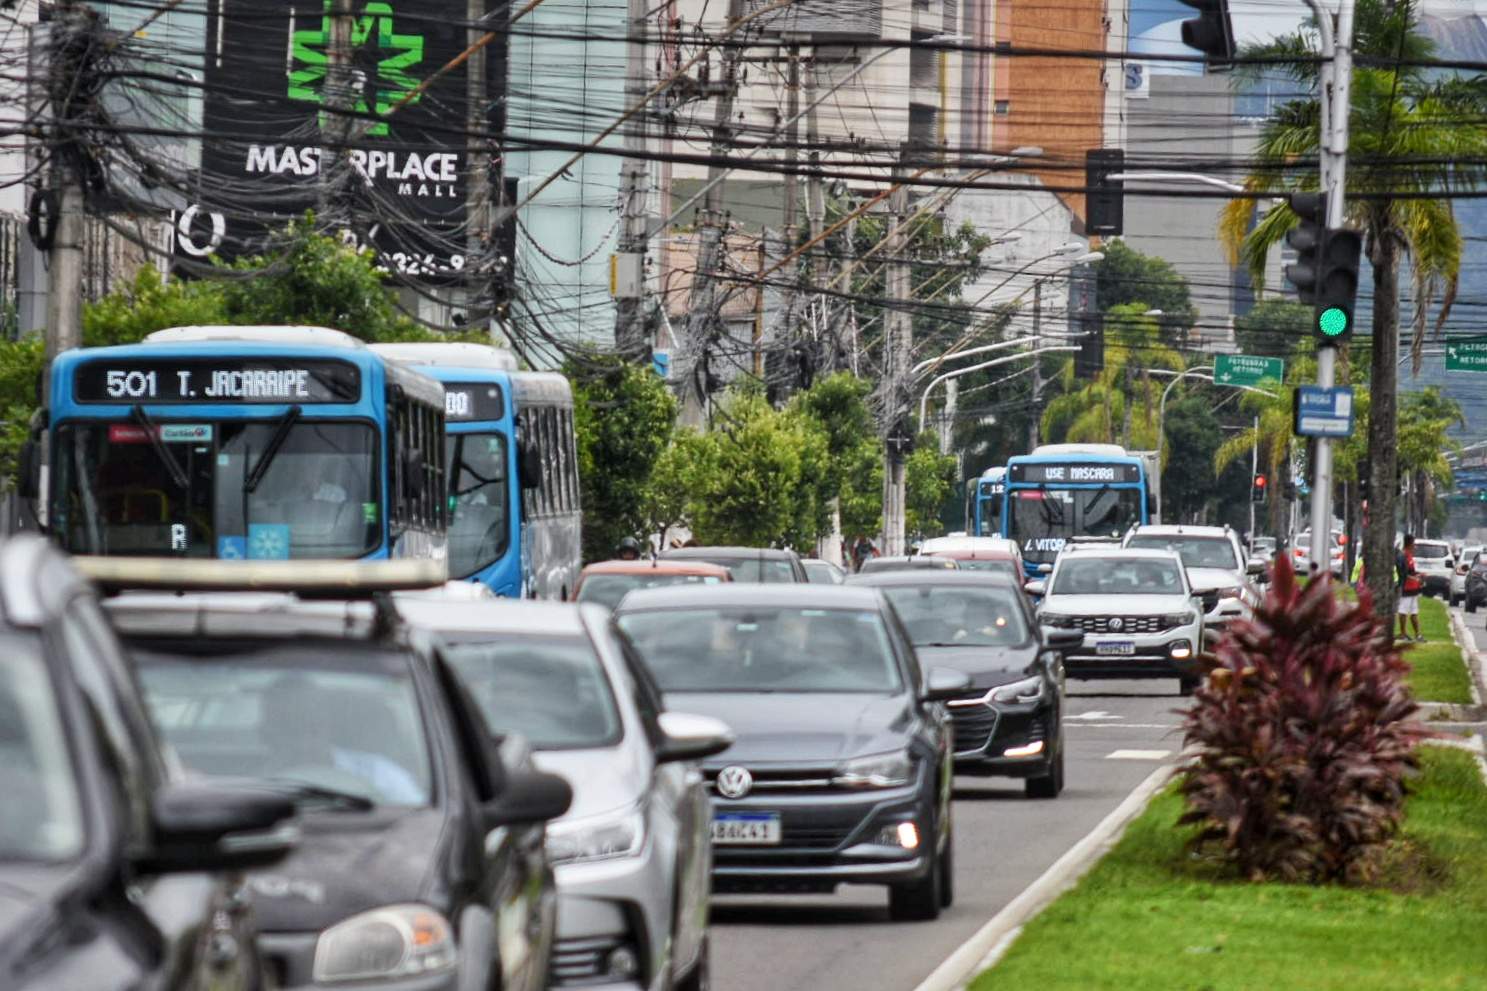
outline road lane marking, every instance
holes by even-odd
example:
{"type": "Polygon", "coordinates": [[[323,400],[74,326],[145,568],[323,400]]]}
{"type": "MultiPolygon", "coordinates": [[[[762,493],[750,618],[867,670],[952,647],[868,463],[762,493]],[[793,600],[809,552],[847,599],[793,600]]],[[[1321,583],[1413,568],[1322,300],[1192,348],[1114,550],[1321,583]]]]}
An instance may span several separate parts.
{"type": "Polygon", "coordinates": [[[1171,731],[1181,729],[1181,724],[1126,723],[1070,723],[1067,725],[1095,729],[1151,729],[1171,731]]]}
{"type": "Polygon", "coordinates": [[[1097,710],[1068,716],[1072,720],[1119,720],[1123,718],[1119,715],[1103,711],[1097,710]]]}
{"type": "Polygon", "coordinates": [[[1171,755],[1171,750],[1154,750],[1120,749],[1107,754],[1105,759],[1159,761],[1167,758],[1171,755]]]}

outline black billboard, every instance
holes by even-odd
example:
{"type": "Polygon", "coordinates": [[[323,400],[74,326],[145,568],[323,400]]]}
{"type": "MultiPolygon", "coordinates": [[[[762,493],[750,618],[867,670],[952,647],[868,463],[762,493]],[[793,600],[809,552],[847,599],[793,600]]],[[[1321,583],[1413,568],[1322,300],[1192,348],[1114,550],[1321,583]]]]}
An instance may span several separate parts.
{"type": "Polygon", "coordinates": [[[333,94],[338,67],[332,65],[335,0],[238,0],[207,0],[201,174],[191,206],[176,217],[176,256],[201,261],[211,254],[229,258],[263,250],[271,233],[309,210],[327,209],[349,219],[348,233],[359,244],[372,248],[388,271],[424,282],[455,282],[464,277],[473,147],[491,159],[479,179],[500,190],[496,113],[474,125],[492,140],[470,140],[468,66],[485,60],[485,106],[504,106],[505,40],[487,46],[475,61],[459,58],[483,32],[470,30],[468,0],[351,1],[345,92],[333,94]],[[331,189],[329,166],[342,154],[346,181],[331,189]],[[328,108],[351,107],[349,116],[328,108]]]}

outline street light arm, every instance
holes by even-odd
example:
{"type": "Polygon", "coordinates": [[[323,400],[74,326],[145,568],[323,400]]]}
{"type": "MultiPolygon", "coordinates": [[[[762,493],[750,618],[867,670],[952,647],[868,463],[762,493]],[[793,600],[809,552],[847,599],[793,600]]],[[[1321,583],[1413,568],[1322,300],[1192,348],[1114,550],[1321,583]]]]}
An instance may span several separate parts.
{"type": "Polygon", "coordinates": [[[1247,192],[1246,187],[1213,176],[1197,173],[1156,171],[1152,172],[1121,172],[1109,174],[1106,178],[1112,181],[1143,181],[1182,182],[1202,184],[1211,186],[1235,193],[1247,192]]]}
{"type": "Polygon", "coordinates": [[[1001,357],[944,373],[931,381],[926,387],[922,395],[919,410],[919,422],[922,426],[926,416],[928,398],[935,387],[943,382],[977,371],[998,366],[1027,357],[1034,357],[1049,353],[1079,351],[1077,346],[1053,346],[1001,357]]]}

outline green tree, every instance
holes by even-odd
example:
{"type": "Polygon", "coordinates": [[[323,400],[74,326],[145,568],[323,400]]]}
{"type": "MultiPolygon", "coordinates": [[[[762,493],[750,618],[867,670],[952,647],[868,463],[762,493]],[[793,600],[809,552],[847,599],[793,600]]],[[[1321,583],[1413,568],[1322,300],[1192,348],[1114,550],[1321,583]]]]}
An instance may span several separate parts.
{"type": "Polygon", "coordinates": [[[583,551],[586,561],[610,558],[617,544],[625,535],[638,537],[647,532],[651,508],[647,502],[652,473],[671,439],[678,406],[663,380],[649,368],[614,360],[592,367],[567,369],[574,385],[575,423],[583,506],[583,551]]]}
{"type": "Polygon", "coordinates": [[[1097,278],[1096,305],[1101,312],[1109,312],[1113,307],[1140,304],[1140,313],[1153,308],[1163,311],[1159,323],[1164,341],[1175,343],[1195,324],[1197,315],[1187,282],[1168,261],[1135,250],[1117,238],[1102,247],[1104,258],[1095,267],[1097,278]]]}
{"type": "Polygon", "coordinates": [[[1401,477],[1409,479],[1411,499],[1406,512],[1405,527],[1420,532],[1424,522],[1433,518],[1438,502],[1436,493],[1449,488],[1454,480],[1447,455],[1458,447],[1449,439],[1448,432],[1452,427],[1465,425],[1461,406],[1434,386],[1405,396],[1400,403],[1398,438],[1398,457],[1401,477]]]}
{"type": "Polygon", "coordinates": [[[1291,300],[1271,297],[1259,301],[1248,313],[1235,317],[1235,336],[1241,352],[1245,354],[1282,356],[1289,354],[1297,342],[1308,338],[1313,317],[1312,307],[1291,300]]]}
{"type": "MultiPolygon", "coordinates": [[[[1380,614],[1393,611],[1392,571],[1398,436],[1397,381],[1400,267],[1407,256],[1413,273],[1415,309],[1414,338],[1417,364],[1433,302],[1441,300],[1437,328],[1448,314],[1459,276],[1462,241],[1450,199],[1434,195],[1479,184],[1487,141],[1483,77],[1464,79],[1434,77],[1421,67],[1433,51],[1433,42],[1418,31],[1418,4],[1412,0],[1358,0],[1354,50],[1360,58],[1352,75],[1347,218],[1365,233],[1367,258],[1373,274],[1370,464],[1374,484],[1365,545],[1366,569],[1380,614]]],[[[1320,105],[1313,95],[1281,105],[1262,126],[1255,171],[1244,183],[1251,192],[1283,194],[1299,188],[1316,188],[1316,172],[1295,170],[1297,161],[1315,162],[1319,146],[1320,105]]],[[[1257,198],[1231,199],[1222,217],[1220,235],[1260,285],[1269,251],[1297,221],[1288,206],[1271,210],[1255,222],[1257,198]]],[[[1315,31],[1307,29],[1243,53],[1247,56],[1288,60],[1278,66],[1311,94],[1317,90],[1319,63],[1315,31]]]]}
{"type": "Polygon", "coordinates": [[[952,454],[940,454],[937,435],[932,431],[925,431],[918,436],[915,447],[905,462],[906,516],[906,532],[923,537],[939,536],[945,531],[940,515],[947,500],[957,488],[956,459],[952,454]]]}
{"type": "Polygon", "coordinates": [[[710,436],[691,428],[678,426],[674,428],[667,444],[658,457],[645,490],[645,507],[646,531],[659,535],[664,546],[669,530],[675,527],[690,527],[697,493],[714,488],[711,478],[716,474],[716,448],[710,436]]]}
{"type": "Polygon", "coordinates": [[[1223,443],[1223,433],[1219,419],[1214,410],[1213,397],[1205,391],[1195,391],[1174,401],[1169,399],[1164,420],[1166,460],[1163,470],[1161,492],[1163,521],[1169,523],[1205,520],[1205,510],[1219,494],[1219,477],[1211,469],[1214,456],[1223,443]]]}

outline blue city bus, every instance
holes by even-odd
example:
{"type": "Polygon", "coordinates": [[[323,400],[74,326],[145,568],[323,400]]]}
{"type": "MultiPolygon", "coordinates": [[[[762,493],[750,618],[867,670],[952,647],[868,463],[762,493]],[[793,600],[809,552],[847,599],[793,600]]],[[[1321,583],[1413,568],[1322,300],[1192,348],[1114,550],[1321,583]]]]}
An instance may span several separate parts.
{"type": "Polygon", "coordinates": [[[499,596],[566,599],[575,585],[581,562],[581,519],[571,385],[560,374],[519,371],[510,351],[473,343],[375,344],[373,350],[411,365],[441,382],[446,392],[446,463],[449,467],[451,517],[448,544],[450,577],[483,583],[499,596]]]}
{"type": "Polygon", "coordinates": [[[1029,577],[1038,574],[1041,566],[1052,563],[1067,541],[1078,538],[1119,539],[1132,525],[1149,522],[1150,494],[1146,460],[1114,444],[1059,444],[1039,446],[1030,454],[1010,457],[1006,470],[1001,535],[1019,543],[1029,577]]]}
{"type": "Polygon", "coordinates": [[[430,377],[377,354],[347,333],[314,327],[185,327],[156,332],[139,344],[67,351],[52,363],[46,428],[46,476],[30,486],[45,498],[47,528],[66,550],[80,554],[235,559],[327,559],[444,558],[447,520],[443,389],[430,377]]]}
{"type": "Polygon", "coordinates": [[[972,516],[969,532],[976,536],[996,536],[1001,533],[1002,519],[1002,506],[1004,501],[1006,468],[1002,466],[994,466],[985,470],[979,478],[974,480],[972,516]]]}

